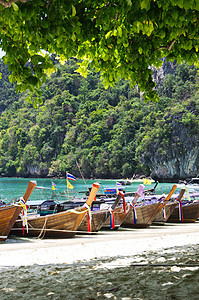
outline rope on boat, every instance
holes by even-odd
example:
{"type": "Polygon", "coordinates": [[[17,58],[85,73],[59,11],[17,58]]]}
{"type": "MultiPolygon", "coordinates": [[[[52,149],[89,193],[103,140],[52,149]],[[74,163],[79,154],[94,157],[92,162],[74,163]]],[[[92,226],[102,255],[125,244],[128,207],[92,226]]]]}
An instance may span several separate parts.
{"type": "Polygon", "coordinates": [[[46,231],[43,230],[47,228],[45,228],[47,223],[47,218],[45,217],[44,223],[41,231],[40,232],[39,237],[38,235],[38,239],[42,238],[41,239],[45,237],[45,235],[46,231]],[[42,235],[43,232],[43,237],[42,235]],[[42,237],[41,238],[41,236],[42,236],[42,237]]]}
{"type": "MultiPolygon", "coordinates": [[[[86,210],[79,212],[74,209],[70,210],[70,212],[80,214],[85,213],[87,212],[87,216],[89,215],[88,214],[90,214],[90,222],[88,219],[88,217],[87,217],[88,224],[88,232],[91,233],[91,216],[90,207],[85,203],[83,207],[87,209],[86,210]]],[[[62,231],[66,232],[64,231],[66,230],[60,230],[54,229],[56,230],[48,229],[46,227],[47,221],[50,216],[51,215],[47,215],[45,218],[45,220],[43,226],[39,235],[37,238],[39,239],[43,239],[45,237],[46,231],[62,231]],[[43,233],[43,237],[42,235],[43,233]]],[[[66,231],[67,232],[76,232],[74,231],[66,231]]]]}
{"type": "MultiPolygon", "coordinates": [[[[52,216],[53,215],[46,215],[44,221],[43,227],[41,228],[34,228],[27,220],[27,206],[26,209],[26,224],[27,228],[28,228],[28,224],[32,231],[33,230],[40,230],[40,232],[37,238],[39,239],[43,239],[45,237],[46,231],[50,231],[67,232],[72,232],[77,233],[79,232],[86,233],[86,231],[75,231],[65,230],[51,229],[47,229],[46,226],[48,219],[48,218],[52,216]],[[42,235],[43,233],[43,237],[42,235]]],[[[89,233],[93,233],[91,230],[91,217],[92,219],[90,207],[85,203],[82,207],[86,209],[81,211],[77,211],[74,209],[69,210],[66,212],[71,212],[77,214],[87,213],[87,221],[88,231],[89,233]]],[[[14,230],[19,230],[23,229],[23,236],[24,234],[24,223],[23,224],[23,228],[14,228],[14,230]]],[[[17,203],[22,203],[19,205],[16,206],[22,206],[24,199],[23,201],[17,203]]],[[[24,219],[22,215],[21,217],[23,221],[24,222],[24,219]]],[[[27,231],[28,234],[28,229],[27,231]]]]}
{"type": "Polygon", "coordinates": [[[84,182],[87,187],[87,188],[89,192],[89,188],[86,182],[82,172],[81,173],[81,168],[78,162],[77,161],[76,159],[76,164],[79,169],[81,175],[84,182]]]}

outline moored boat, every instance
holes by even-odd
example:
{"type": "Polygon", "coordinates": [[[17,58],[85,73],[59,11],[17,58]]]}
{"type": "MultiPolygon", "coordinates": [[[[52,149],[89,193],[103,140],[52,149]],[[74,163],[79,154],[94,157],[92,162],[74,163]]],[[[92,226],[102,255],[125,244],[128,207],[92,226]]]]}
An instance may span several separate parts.
{"type": "Polygon", "coordinates": [[[185,188],[189,191],[192,192],[199,192],[199,179],[197,176],[196,178],[192,178],[189,182],[183,181],[183,182],[178,184],[177,187],[180,188],[185,188]]]}
{"type": "MultiPolygon", "coordinates": [[[[123,193],[120,191],[117,196],[113,204],[109,207],[109,205],[107,205],[106,206],[105,201],[94,201],[92,204],[91,217],[90,232],[97,232],[101,229],[108,218],[109,218],[116,208],[122,197],[124,197],[123,193]],[[105,206],[104,208],[100,208],[104,206],[105,203],[105,206]]],[[[89,221],[87,217],[85,216],[83,220],[78,229],[78,231],[85,232],[83,233],[89,232],[89,226],[88,221],[89,221]]]]}
{"type": "MultiPolygon", "coordinates": [[[[28,229],[24,232],[24,236],[29,237],[44,237],[65,238],[74,237],[86,213],[89,212],[92,203],[95,197],[100,185],[97,183],[93,183],[92,189],[88,198],[85,204],[79,207],[61,212],[49,214],[41,216],[39,215],[30,215],[27,219],[28,229]]],[[[11,231],[12,234],[19,236],[23,236],[22,223],[22,219],[18,219],[15,223],[11,231]]]]}
{"type": "Polygon", "coordinates": [[[124,186],[127,185],[131,185],[132,182],[128,179],[124,179],[126,180],[122,180],[118,181],[118,183],[124,186]]]}
{"type": "Polygon", "coordinates": [[[173,212],[176,207],[178,204],[178,202],[176,201],[170,201],[169,203],[165,204],[165,205],[158,214],[157,214],[152,223],[156,225],[164,225],[165,223],[173,212]]]}
{"type": "Polygon", "coordinates": [[[139,203],[137,203],[138,198],[144,194],[144,185],[141,184],[136,194],[134,199],[131,203],[131,210],[122,224],[122,227],[133,228],[146,228],[150,226],[157,215],[161,210],[163,206],[162,200],[164,199],[165,203],[168,202],[174,192],[176,188],[176,185],[174,185],[169,193],[166,198],[164,197],[159,197],[158,201],[156,198],[155,202],[149,202],[143,201],[139,203]]]}
{"type": "Polygon", "coordinates": [[[160,202],[157,202],[153,203],[145,203],[138,205],[135,206],[135,208],[136,212],[133,211],[131,209],[131,211],[127,216],[123,223],[122,222],[122,227],[131,228],[145,228],[149,227],[154,219],[154,215],[156,211],[160,208],[161,204],[160,202]],[[136,217],[135,214],[135,212],[136,213],[136,217]]]}
{"type": "Polygon", "coordinates": [[[129,203],[125,203],[125,209],[123,205],[121,205],[115,208],[115,209],[112,216],[110,215],[105,222],[102,227],[102,229],[110,229],[117,230],[121,225],[127,216],[131,209],[129,203]],[[114,221],[113,221],[112,217],[114,217],[114,221]],[[114,226],[113,227],[113,222],[114,222],[114,226]]]}
{"type": "MultiPolygon", "coordinates": [[[[153,224],[160,225],[160,224],[162,225],[167,221],[174,211],[179,202],[180,204],[185,192],[185,189],[181,189],[180,193],[176,198],[176,200],[174,197],[174,201],[168,201],[170,202],[163,200],[162,202],[163,206],[160,212],[158,213],[153,221],[153,224]]],[[[175,197],[174,194],[173,196],[175,197]]]]}
{"type": "Polygon", "coordinates": [[[7,238],[13,226],[26,202],[30,196],[36,185],[36,182],[30,181],[28,185],[27,189],[23,197],[14,203],[9,205],[4,204],[0,206],[0,241],[5,241],[7,238]]]}
{"type": "MultiPolygon", "coordinates": [[[[177,207],[176,206],[173,212],[168,219],[167,222],[174,223],[182,223],[180,222],[189,223],[194,223],[199,217],[199,200],[195,199],[196,200],[191,200],[184,200],[180,201],[177,207]]],[[[195,198],[193,193],[193,195],[190,194],[190,199],[191,197],[195,198]]]]}

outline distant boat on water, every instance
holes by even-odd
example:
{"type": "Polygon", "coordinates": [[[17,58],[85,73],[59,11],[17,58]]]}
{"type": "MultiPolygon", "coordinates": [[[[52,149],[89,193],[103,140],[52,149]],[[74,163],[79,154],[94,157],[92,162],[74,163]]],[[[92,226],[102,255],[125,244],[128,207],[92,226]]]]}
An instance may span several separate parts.
{"type": "Polygon", "coordinates": [[[181,182],[178,184],[177,185],[178,188],[183,188],[184,186],[187,190],[192,191],[199,191],[199,177],[195,177],[197,178],[193,178],[188,182],[184,181],[186,182],[181,182]]]}
{"type": "Polygon", "coordinates": [[[134,178],[130,179],[130,182],[133,183],[134,182],[135,183],[139,183],[148,184],[155,183],[155,179],[154,181],[153,179],[149,177],[150,178],[144,177],[142,178],[134,178]]]}
{"type": "MultiPolygon", "coordinates": [[[[118,181],[119,185],[124,185],[122,186],[127,185],[131,185],[132,181],[131,183],[131,180],[127,179],[123,180],[118,181]]],[[[116,184],[117,184],[117,183],[116,182],[116,184]]]]}

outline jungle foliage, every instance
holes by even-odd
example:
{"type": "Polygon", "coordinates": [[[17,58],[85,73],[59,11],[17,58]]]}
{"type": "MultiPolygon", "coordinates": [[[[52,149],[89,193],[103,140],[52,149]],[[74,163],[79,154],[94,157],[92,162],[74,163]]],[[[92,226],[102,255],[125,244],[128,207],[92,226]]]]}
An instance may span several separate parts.
{"type": "Polygon", "coordinates": [[[197,67],[189,66],[185,62],[175,67],[171,74],[167,74],[162,82],[158,84],[158,92],[161,100],[157,103],[144,103],[136,88],[130,88],[128,81],[120,80],[115,86],[106,90],[100,80],[100,74],[90,70],[86,79],[76,72],[78,67],[76,59],[70,59],[63,66],[55,61],[57,70],[41,88],[43,104],[37,108],[25,101],[26,94],[17,95],[14,88],[8,81],[8,73],[2,61],[0,65],[4,75],[1,84],[1,91],[0,100],[2,113],[0,119],[0,176],[42,176],[64,174],[67,170],[80,177],[76,161],[80,164],[85,177],[109,178],[130,177],[135,173],[150,175],[150,169],[147,163],[147,157],[154,154],[151,146],[156,144],[157,154],[165,158],[170,147],[170,140],[173,133],[172,128],[172,120],[177,117],[177,122],[184,125],[189,131],[190,135],[196,136],[199,131],[198,113],[199,109],[199,78],[197,74],[197,67]]]}

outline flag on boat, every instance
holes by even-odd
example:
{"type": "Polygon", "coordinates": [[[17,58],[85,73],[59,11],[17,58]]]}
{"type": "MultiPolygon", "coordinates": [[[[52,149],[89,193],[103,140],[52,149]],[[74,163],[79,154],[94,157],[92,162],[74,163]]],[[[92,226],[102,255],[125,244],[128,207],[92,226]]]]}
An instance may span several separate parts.
{"type": "Polygon", "coordinates": [[[69,189],[73,189],[74,188],[72,184],[70,183],[68,179],[67,180],[67,188],[69,189]]]}
{"type": "Polygon", "coordinates": [[[143,184],[147,185],[151,185],[151,180],[144,178],[143,179],[143,184]]]}
{"type": "Polygon", "coordinates": [[[76,179],[73,175],[67,172],[67,180],[70,180],[75,181],[76,179]]]}
{"type": "Polygon", "coordinates": [[[56,185],[53,181],[52,184],[52,190],[55,190],[56,185]]]}

